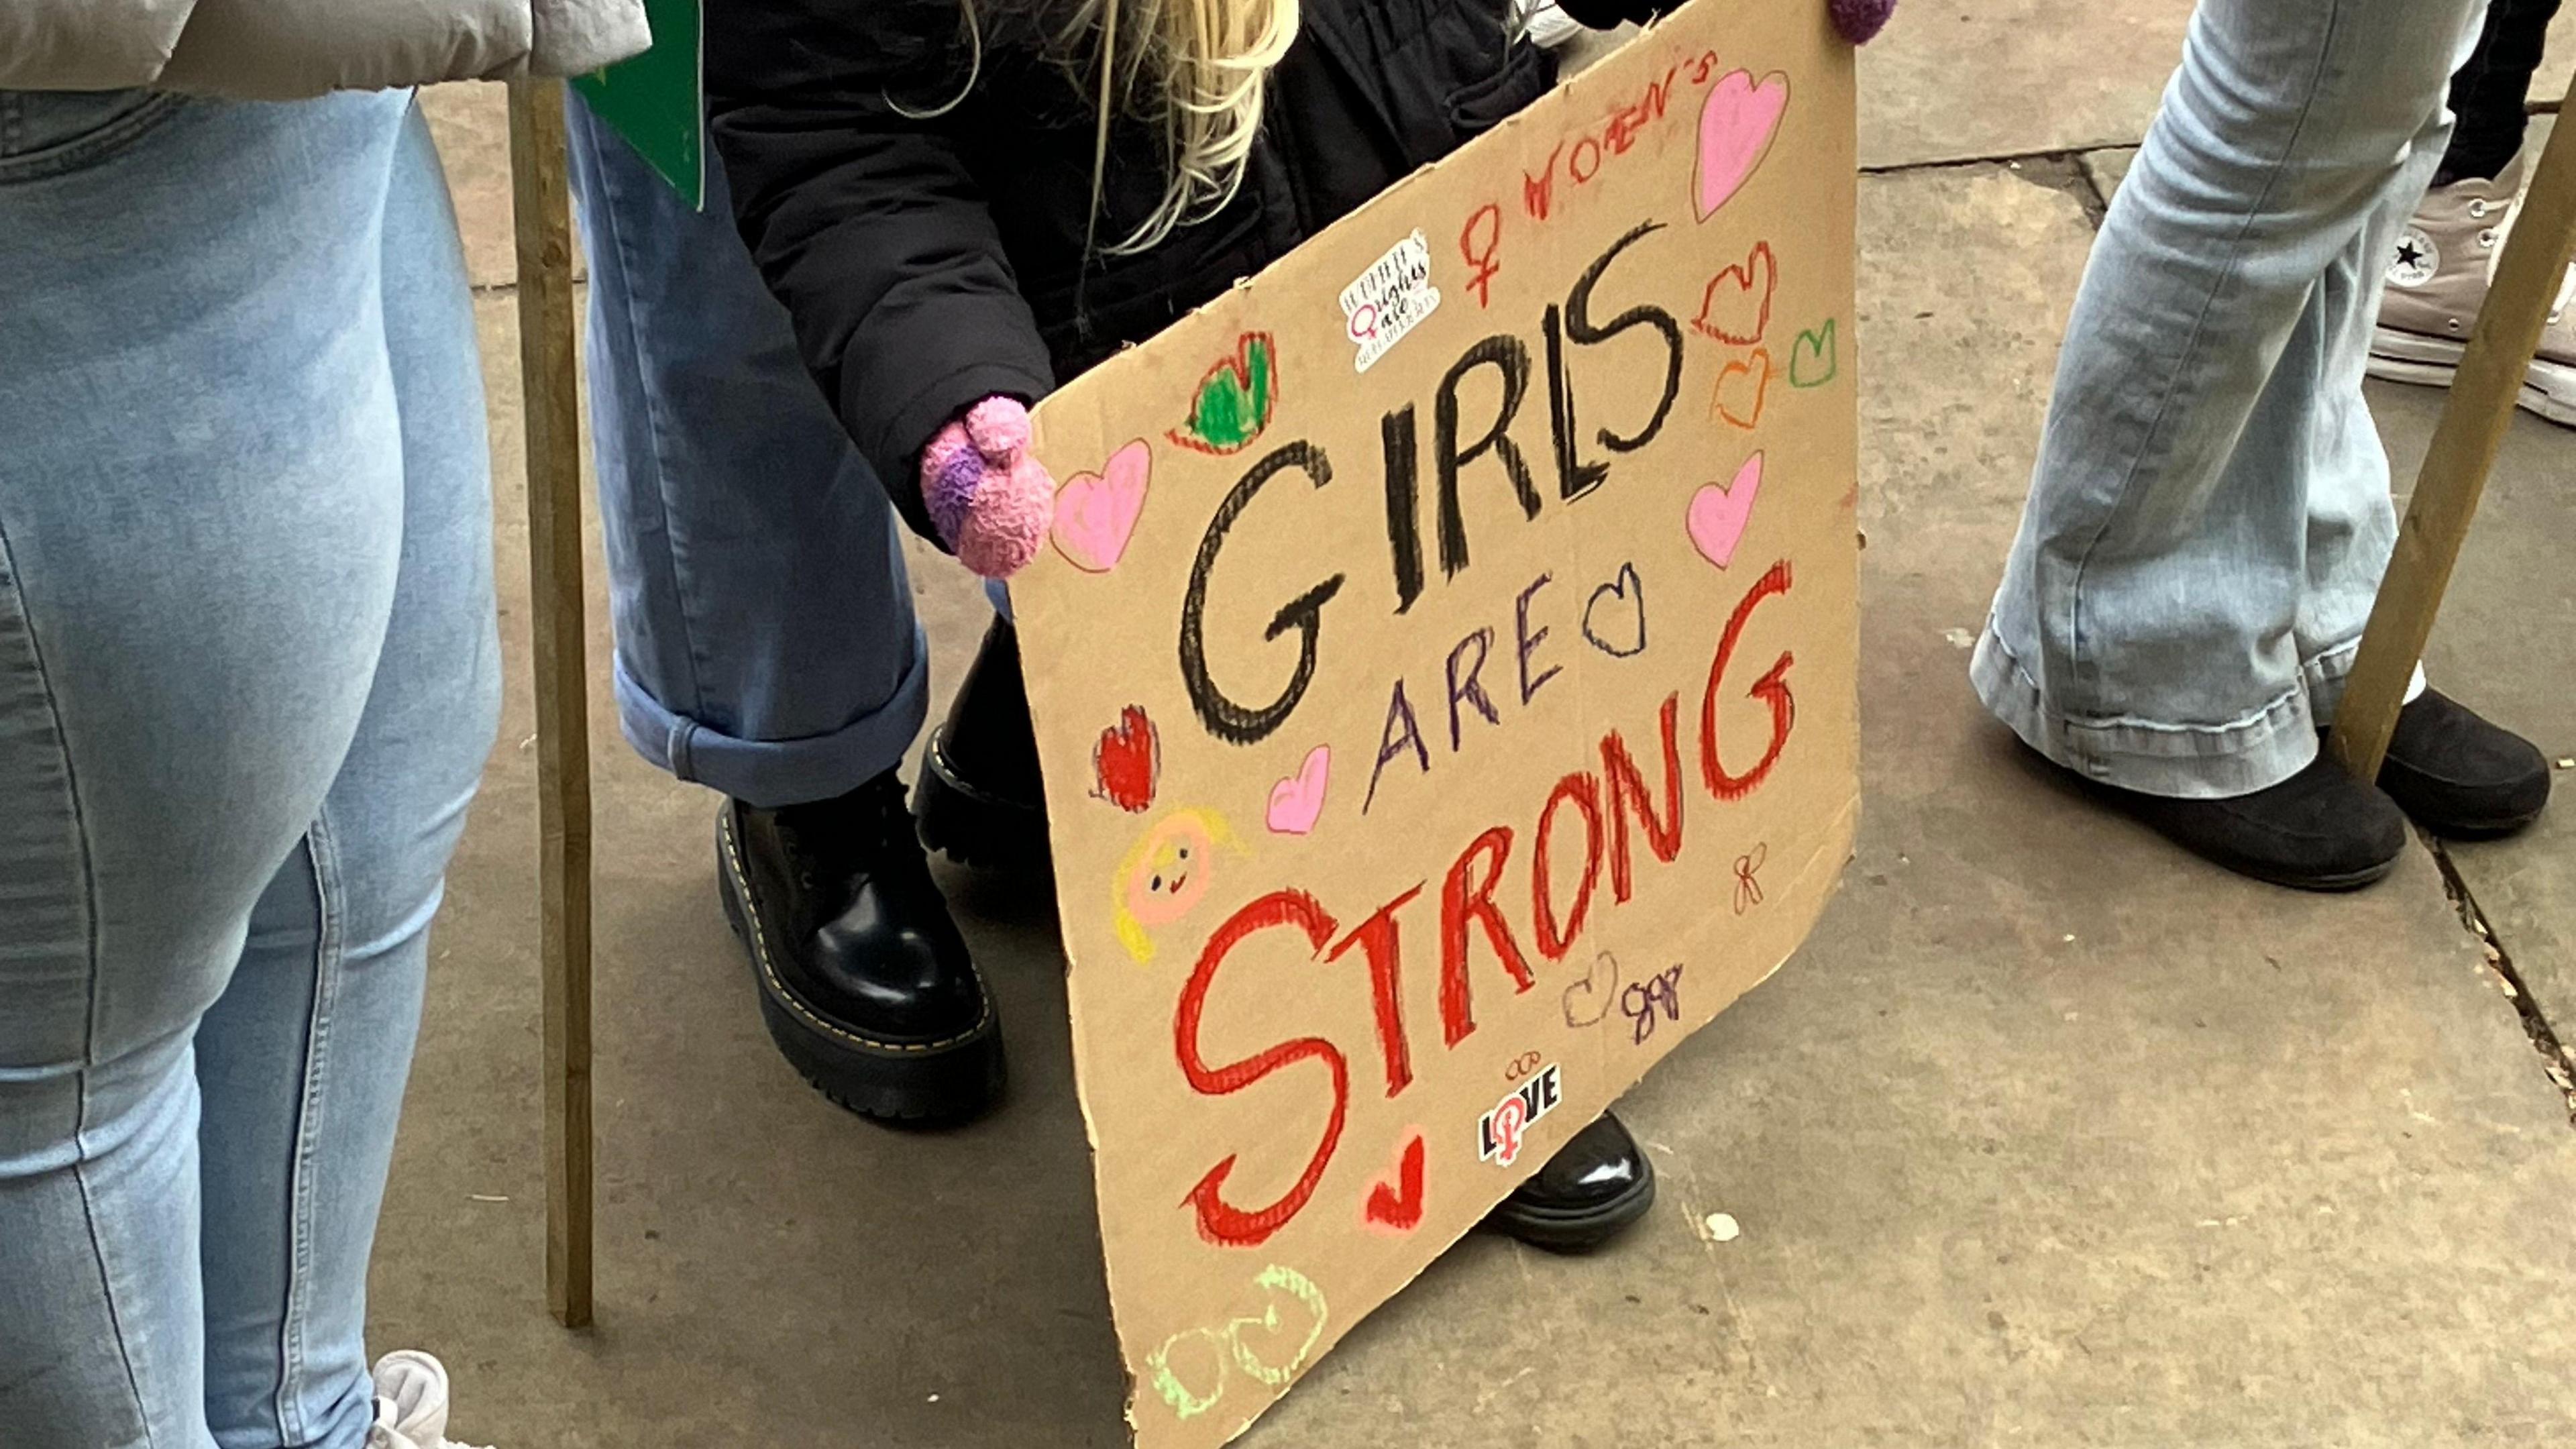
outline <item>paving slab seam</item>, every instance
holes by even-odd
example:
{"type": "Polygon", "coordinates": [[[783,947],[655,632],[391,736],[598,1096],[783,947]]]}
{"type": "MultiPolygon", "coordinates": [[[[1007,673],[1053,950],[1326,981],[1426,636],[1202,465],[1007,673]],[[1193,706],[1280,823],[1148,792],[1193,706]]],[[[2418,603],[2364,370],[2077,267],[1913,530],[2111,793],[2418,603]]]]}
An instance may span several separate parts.
{"type": "Polygon", "coordinates": [[[2446,892],[2466,928],[2478,941],[2486,963],[2515,1009],[2528,1038],[2543,1060],[2544,1070],[2568,1109],[2571,1128],[2576,1126],[2576,1063],[2513,963],[2510,953],[2495,931],[2461,872],[2440,840],[2424,837],[2440,872],[2446,892]]]}

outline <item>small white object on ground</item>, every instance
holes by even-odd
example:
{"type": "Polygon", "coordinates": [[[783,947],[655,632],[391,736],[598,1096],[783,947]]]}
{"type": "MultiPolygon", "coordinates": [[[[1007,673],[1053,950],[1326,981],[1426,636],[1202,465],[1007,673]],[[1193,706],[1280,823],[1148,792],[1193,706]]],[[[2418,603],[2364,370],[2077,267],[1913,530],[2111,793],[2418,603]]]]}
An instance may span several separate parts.
{"type": "Polygon", "coordinates": [[[1707,1235],[1711,1241],[1721,1243],[1733,1241],[1740,1236],[1741,1228],[1734,1216],[1724,1212],[1708,1214],[1704,1224],[1707,1235]]]}

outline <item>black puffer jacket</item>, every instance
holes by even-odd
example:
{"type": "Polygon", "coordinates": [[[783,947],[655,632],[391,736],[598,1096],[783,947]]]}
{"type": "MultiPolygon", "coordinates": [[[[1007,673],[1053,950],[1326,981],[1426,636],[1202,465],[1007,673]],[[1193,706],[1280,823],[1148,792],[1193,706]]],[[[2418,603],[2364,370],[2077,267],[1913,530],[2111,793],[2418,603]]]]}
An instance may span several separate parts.
{"type": "Polygon", "coordinates": [[[912,478],[917,450],[957,411],[991,393],[1034,399],[1125,344],[1145,339],[1397,180],[1513,113],[1554,84],[1554,63],[1509,24],[1509,0],[1304,0],[1302,34],[1273,77],[1266,119],[1240,194],[1225,210],[1140,255],[1104,255],[1161,197],[1164,182],[1156,136],[1131,121],[1114,127],[1097,246],[1085,256],[1095,138],[1092,106],[1062,66],[1042,52],[1029,0],[977,0],[984,55],[970,89],[958,0],[719,0],[705,15],[711,120],[743,233],[769,284],[791,312],[804,359],[916,530],[930,534],[912,478]]]}

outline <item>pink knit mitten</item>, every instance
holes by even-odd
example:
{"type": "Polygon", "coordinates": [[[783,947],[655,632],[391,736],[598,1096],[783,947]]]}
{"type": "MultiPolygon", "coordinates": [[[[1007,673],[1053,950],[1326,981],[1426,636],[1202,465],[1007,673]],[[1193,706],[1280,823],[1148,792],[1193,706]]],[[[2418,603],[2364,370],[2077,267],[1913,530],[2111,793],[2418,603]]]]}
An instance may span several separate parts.
{"type": "Polygon", "coordinates": [[[1037,555],[1052,522],[1056,482],[1027,451],[1031,424],[1024,404],[1007,396],[990,396],[944,427],[921,452],[919,477],[925,506],[941,538],[970,570],[985,578],[1006,579],[1023,568],[1037,555]]]}

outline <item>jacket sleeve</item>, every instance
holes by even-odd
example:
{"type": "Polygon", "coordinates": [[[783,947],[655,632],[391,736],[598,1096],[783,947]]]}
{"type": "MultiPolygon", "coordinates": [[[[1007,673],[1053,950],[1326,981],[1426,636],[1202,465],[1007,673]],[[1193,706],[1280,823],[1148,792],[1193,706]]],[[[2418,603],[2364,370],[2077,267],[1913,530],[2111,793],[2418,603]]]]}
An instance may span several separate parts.
{"type": "Polygon", "coordinates": [[[768,285],[789,311],[802,356],[849,433],[916,530],[933,536],[918,498],[916,453],[947,420],[981,397],[1003,393],[1034,403],[1054,385],[1047,351],[1004,255],[999,234],[965,162],[953,119],[922,114],[954,96],[964,77],[958,9],[948,0],[739,0],[708,12],[707,72],[712,131],[729,181],[738,225],[768,285]],[[906,61],[943,53],[958,63],[934,68],[906,61]]]}
{"type": "Polygon", "coordinates": [[[243,99],[296,99],[340,89],[371,89],[532,74],[577,74],[643,51],[650,41],[642,0],[0,0],[0,87],[73,90],[147,86],[243,99]]]}

